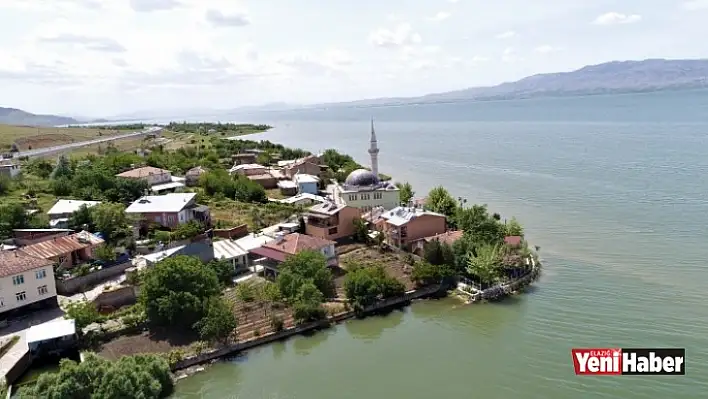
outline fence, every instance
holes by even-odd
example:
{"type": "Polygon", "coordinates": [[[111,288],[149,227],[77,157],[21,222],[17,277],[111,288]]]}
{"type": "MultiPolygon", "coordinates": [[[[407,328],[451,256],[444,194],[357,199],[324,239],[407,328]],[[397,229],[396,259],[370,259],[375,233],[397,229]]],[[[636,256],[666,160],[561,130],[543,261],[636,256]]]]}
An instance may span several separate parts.
{"type": "Polygon", "coordinates": [[[100,270],[90,273],[84,276],[76,277],[72,277],[65,279],[56,279],[56,285],[57,293],[61,295],[72,295],[84,291],[89,288],[116,276],[123,274],[127,268],[133,267],[131,261],[128,261],[123,263],[108,267],[105,267],[100,270]]]}

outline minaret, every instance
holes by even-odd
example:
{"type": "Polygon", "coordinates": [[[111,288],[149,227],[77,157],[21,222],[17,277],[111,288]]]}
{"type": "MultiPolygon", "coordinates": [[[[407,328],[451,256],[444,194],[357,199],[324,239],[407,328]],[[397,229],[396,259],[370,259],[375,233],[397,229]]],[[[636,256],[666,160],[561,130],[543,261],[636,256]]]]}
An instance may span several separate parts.
{"type": "Polygon", "coordinates": [[[374,126],[374,122],[372,117],[371,122],[371,130],[370,147],[368,151],[370,155],[371,159],[371,170],[375,176],[379,176],[378,167],[378,156],[379,150],[377,146],[377,141],[374,126]]]}

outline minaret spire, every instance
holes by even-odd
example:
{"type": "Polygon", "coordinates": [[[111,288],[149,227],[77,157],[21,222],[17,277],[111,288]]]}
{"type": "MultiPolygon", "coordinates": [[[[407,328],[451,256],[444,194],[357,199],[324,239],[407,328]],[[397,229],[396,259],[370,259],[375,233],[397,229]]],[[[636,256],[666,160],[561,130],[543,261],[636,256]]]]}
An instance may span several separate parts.
{"type": "Polygon", "coordinates": [[[370,155],[371,159],[371,170],[374,174],[377,178],[379,173],[378,170],[378,156],[379,150],[377,144],[377,140],[374,127],[374,121],[372,116],[371,121],[371,130],[370,147],[368,151],[370,155]]]}

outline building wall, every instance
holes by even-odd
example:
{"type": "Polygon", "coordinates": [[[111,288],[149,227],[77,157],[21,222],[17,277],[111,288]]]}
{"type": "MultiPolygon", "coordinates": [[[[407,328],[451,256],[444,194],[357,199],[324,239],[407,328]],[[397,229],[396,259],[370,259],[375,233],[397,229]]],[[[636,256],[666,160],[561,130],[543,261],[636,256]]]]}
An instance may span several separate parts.
{"type": "Polygon", "coordinates": [[[266,189],[272,189],[277,187],[277,183],[278,181],[276,178],[273,177],[269,178],[250,179],[254,182],[260,185],[266,189]]]}
{"type": "MultiPolygon", "coordinates": [[[[389,236],[391,244],[405,246],[409,243],[419,240],[423,238],[443,233],[445,232],[447,227],[445,216],[423,215],[412,220],[405,225],[406,229],[406,237],[399,240],[397,237],[389,236]]],[[[386,223],[386,230],[389,234],[395,227],[386,223]]]]}
{"type": "Polygon", "coordinates": [[[21,166],[18,164],[14,165],[4,165],[0,166],[0,176],[5,176],[11,178],[13,178],[17,176],[21,171],[21,166]]]}
{"type": "Polygon", "coordinates": [[[371,191],[349,192],[342,192],[341,189],[337,189],[337,196],[341,202],[349,206],[356,207],[363,210],[365,212],[374,207],[378,207],[380,206],[387,210],[393,209],[400,206],[400,194],[399,190],[381,190],[371,191]]]}
{"type": "Polygon", "coordinates": [[[334,227],[320,227],[306,223],[306,234],[316,237],[332,240],[348,237],[353,235],[355,230],[354,223],[354,219],[361,217],[361,210],[354,207],[345,207],[338,212],[338,222],[335,233],[330,233],[334,227]]]}
{"type": "Polygon", "coordinates": [[[145,213],[141,214],[141,219],[158,224],[166,227],[173,228],[179,225],[179,213],[170,213],[163,212],[159,213],[145,213]]]}
{"type": "Polygon", "coordinates": [[[264,167],[260,168],[245,169],[237,170],[236,173],[239,174],[247,176],[259,175],[266,174],[268,170],[264,167]]]}
{"type": "Polygon", "coordinates": [[[146,179],[148,183],[149,186],[151,186],[159,184],[163,184],[171,182],[171,173],[162,173],[160,174],[155,174],[147,176],[146,179]]]}
{"type": "Polygon", "coordinates": [[[303,183],[299,183],[298,185],[298,189],[300,193],[307,193],[317,195],[319,191],[318,188],[318,184],[314,182],[305,182],[303,183]]]}
{"type": "Polygon", "coordinates": [[[0,308],[0,313],[12,310],[57,296],[53,267],[47,266],[11,276],[0,278],[0,301],[2,302],[0,308]],[[13,276],[23,276],[23,283],[16,285],[13,282],[13,276]],[[21,292],[25,292],[25,298],[22,302],[17,300],[16,295],[21,292]],[[46,294],[40,294],[38,290],[41,286],[46,286],[46,294]],[[37,278],[36,272],[42,271],[44,270],[44,278],[37,278]]]}
{"type": "Polygon", "coordinates": [[[285,173],[287,177],[291,178],[297,174],[308,174],[320,177],[321,170],[320,166],[314,163],[306,162],[298,165],[290,165],[285,168],[285,173]]]}

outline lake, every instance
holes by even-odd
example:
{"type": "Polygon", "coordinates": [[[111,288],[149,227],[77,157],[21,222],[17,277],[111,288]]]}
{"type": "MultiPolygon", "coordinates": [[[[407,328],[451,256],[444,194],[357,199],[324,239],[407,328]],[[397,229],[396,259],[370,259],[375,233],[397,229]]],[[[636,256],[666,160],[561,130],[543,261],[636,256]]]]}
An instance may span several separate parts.
{"type": "Polygon", "coordinates": [[[530,293],[496,304],[463,305],[454,299],[421,302],[386,316],[348,322],[327,331],[252,350],[240,357],[213,366],[178,383],[175,398],[285,398],[300,399],[473,397],[488,398],[652,398],[693,399],[704,396],[708,388],[708,310],[705,299],[708,251],[708,91],[699,91],[412,106],[315,110],[234,115],[233,121],[269,123],[276,128],[248,139],[265,139],[314,152],[335,147],[368,166],[369,117],[375,117],[381,172],[411,183],[420,197],[437,184],[473,203],[485,203],[505,217],[516,216],[526,229],[528,239],[541,248],[545,274],[530,293]],[[572,347],[686,347],[686,377],[575,377],[570,352],[572,347]]]}

